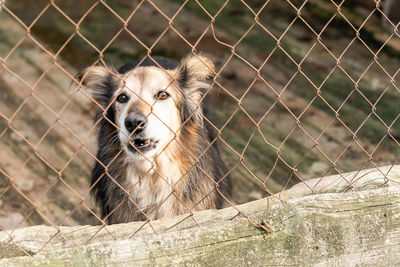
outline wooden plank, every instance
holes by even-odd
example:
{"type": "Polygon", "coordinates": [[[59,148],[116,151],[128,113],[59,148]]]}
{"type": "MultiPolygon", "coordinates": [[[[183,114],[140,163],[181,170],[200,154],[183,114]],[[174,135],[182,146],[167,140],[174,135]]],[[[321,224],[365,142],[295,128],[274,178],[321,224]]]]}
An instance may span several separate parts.
{"type": "MultiPolygon", "coordinates": [[[[230,266],[247,265],[356,265],[394,265],[400,263],[400,166],[391,166],[342,175],[356,185],[348,192],[347,182],[339,175],[307,181],[308,186],[313,185],[319,194],[310,195],[310,190],[307,186],[299,185],[281,194],[286,202],[279,201],[275,196],[270,197],[269,206],[269,216],[266,222],[270,228],[270,233],[257,228],[242,216],[236,216],[238,212],[235,208],[195,212],[193,216],[199,227],[190,216],[186,215],[150,222],[158,234],[155,234],[149,223],[139,222],[107,226],[107,231],[102,226],[59,227],[37,226],[18,229],[11,233],[0,232],[0,255],[4,258],[0,261],[1,265],[30,265],[34,264],[49,265],[111,265],[123,266],[128,263],[138,265],[226,265],[230,266]],[[34,256],[22,256],[21,247],[34,256]]],[[[266,218],[268,207],[266,198],[235,207],[257,224],[261,224],[266,218]]]]}

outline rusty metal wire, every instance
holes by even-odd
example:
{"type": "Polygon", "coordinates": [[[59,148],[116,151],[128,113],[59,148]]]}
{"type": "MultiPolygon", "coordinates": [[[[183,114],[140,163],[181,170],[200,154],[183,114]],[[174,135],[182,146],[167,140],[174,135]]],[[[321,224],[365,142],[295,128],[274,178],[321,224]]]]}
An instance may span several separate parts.
{"type": "MultiPolygon", "coordinates": [[[[392,41],[400,42],[398,27],[383,10],[381,0],[371,1],[367,14],[354,22],[347,13],[346,1],[319,1],[323,9],[328,5],[333,12],[319,28],[303,13],[318,5],[317,1],[305,0],[301,1],[287,0],[283,1],[293,15],[280,33],[262,20],[263,13],[270,8],[272,0],[257,1],[258,5],[245,0],[237,1],[241,11],[251,14],[252,20],[234,41],[226,41],[230,31],[223,32],[217,24],[221,15],[233,1],[226,0],[211,12],[209,6],[201,1],[184,1],[178,4],[174,3],[177,8],[173,11],[167,9],[157,1],[149,0],[133,1],[132,8],[127,14],[121,16],[110,1],[99,0],[92,3],[79,19],[72,17],[60,1],[50,0],[43,5],[40,12],[28,21],[21,17],[9,4],[3,0],[0,16],[8,16],[26,33],[11,45],[6,53],[0,55],[0,82],[11,78],[30,90],[15,110],[7,113],[0,109],[0,118],[5,126],[0,129],[0,145],[7,135],[12,134],[20,140],[7,145],[18,148],[20,142],[29,148],[28,155],[22,163],[9,171],[0,164],[0,200],[12,191],[16,192],[25,214],[10,230],[0,226],[0,230],[9,230],[10,243],[16,245],[12,238],[13,231],[19,227],[32,224],[30,220],[36,213],[46,225],[53,226],[56,231],[53,237],[62,235],[60,225],[69,225],[68,220],[82,209],[102,226],[87,242],[104,229],[114,238],[107,228],[106,218],[100,218],[89,196],[94,185],[83,190],[72,183],[65,174],[81,152],[92,162],[97,162],[107,170],[118,155],[106,166],[96,158],[95,151],[88,145],[100,120],[91,124],[83,135],[75,131],[63,118],[65,112],[79,97],[84,97],[95,106],[102,108],[91,95],[86,92],[75,77],[77,70],[65,65],[62,54],[75,38],[80,38],[81,43],[96,52],[96,59],[90,65],[101,64],[108,67],[106,58],[110,48],[125,34],[143,50],[141,60],[155,56],[157,48],[166,36],[171,32],[186,45],[186,52],[199,52],[202,40],[209,38],[226,53],[217,66],[211,88],[207,89],[206,95],[213,90],[218,90],[220,97],[235,103],[222,123],[216,123],[208,117],[203,118],[216,130],[217,136],[205,150],[217,141],[228,156],[232,157],[228,165],[230,175],[242,168],[247,176],[263,193],[260,197],[281,199],[280,193],[296,182],[302,182],[313,177],[299,169],[310,155],[318,155],[318,161],[325,162],[326,167],[320,175],[321,180],[331,174],[339,174],[352,189],[352,183],[342,175],[346,167],[340,166],[348,153],[356,153],[355,157],[366,158],[361,165],[357,166],[352,170],[361,170],[370,165],[378,170],[384,164],[396,164],[398,159],[395,150],[400,147],[399,139],[396,132],[400,110],[395,115],[395,120],[389,121],[382,117],[383,98],[391,90],[396,94],[400,93],[398,78],[400,66],[391,66],[389,71],[382,55],[392,41]],[[55,12],[74,30],[56,49],[44,44],[33,30],[47,12],[55,12]],[[88,37],[82,29],[86,19],[98,8],[103,8],[122,26],[100,47],[88,37]],[[24,49],[24,42],[30,42],[40,53],[50,57],[50,63],[33,82],[13,67],[11,63],[18,50],[24,49]],[[55,128],[60,128],[79,145],[73,148],[62,166],[55,166],[39,149],[55,128]],[[59,108],[54,108],[39,94],[41,84],[55,68],[72,82],[74,88],[59,108]],[[37,140],[27,137],[15,124],[21,120],[21,113],[31,101],[42,108],[53,120],[37,140]],[[38,197],[34,198],[19,186],[16,179],[34,160],[38,160],[55,178],[42,188],[38,197]],[[135,16],[140,16],[144,5],[152,8],[153,12],[164,20],[166,25],[150,42],[129,26],[135,16]],[[65,216],[57,219],[42,210],[41,205],[51,192],[61,184],[77,201],[69,209],[65,216]],[[190,4],[195,6],[207,20],[206,26],[198,32],[196,38],[189,38],[177,21],[190,4]],[[263,177],[257,174],[247,161],[248,153],[256,139],[258,144],[274,151],[274,156],[263,177]],[[278,108],[294,126],[278,142],[263,130],[263,126],[278,108]],[[241,50],[244,42],[249,38],[254,30],[273,41],[274,46],[261,52],[258,61],[246,56],[241,50]],[[240,150],[224,135],[240,113],[250,124],[251,132],[240,150]],[[338,72],[351,84],[351,88],[338,103],[333,103],[327,96],[324,88],[333,76],[338,72]],[[333,62],[321,81],[316,81],[307,69],[309,59],[317,49],[333,62]],[[331,26],[338,21],[353,34],[340,52],[331,48],[330,40],[324,37],[331,26]],[[296,31],[298,23],[305,29],[311,40],[299,58],[285,43],[291,31],[296,31]],[[350,126],[348,119],[343,118],[343,112],[356,95],[370,110],[356,127],[350,126]],[[303,79],[314,93],[297,111],[287,96],[292,93],[293,82],[298,79],[303,79]],[[239,95],[232,84],[226,83],[224,79],[232,68],[232,64],[238,64],[252,74],[249,85],[243,85],[239,95]],[[347,60],[349,52],[356,43],[372,60],[359,72],[358,79],[349,68],[347,60]],[[376,17],[380,17],[394,29],[382,35],[379,45],[373,44],[364,34],[366,27],[376,17]],[[386,81],[387,86],[380,90],[377,99],[371,99],[362,87],[362,82],[373,68],[382,74],[378,79],[386,81]],[[264,69],[269,65],[278,52],[282,63],[293,70],[280,84],[265,75],[264,69]],[[269,106],[261,107],[257,117],[246,106],[246,98],[256,90],[262,90],[267,98],[274,99],[269,106]],[[349,136],[352,140],[343,140],[344,147],[334,155],[323,141],[333,127],[339,128],[343,136],[349,136]],[[296,160],[288,159],[285,149],[293,144],[292,139],[300,135],[311,144],[296,160]],[[321,124],[317,134],[306,125],[307,113],[314,112],[317,102],[328,119],[321,124]],[[387,133],[376,137],[366,145],[363,131],[370,119],[377,120],[387,133]],[[287,177],[278,191],[270,188],[270,181],[275,181],[278,166],[287,170],[287,177]],[[385,142],[391,142],[389,150],[394,149],[391,157],[383,160],[377,157],[385,142]]],[[[251,220],[237,205],[237,199],[224,196],[225,200],[255,227],[268,231],[268,226],[251,220]]],[[[146,213],[129,197],[130,201],[140,210],[147,219],[140,228],[133,232],[132,236],[147,224],[157,233],[146,213]]],[[[106,171],[105,175],[130,197],[129,191],[122,186],[106,171]]],[[[176,197],[174,185],[158,174],[172,189],[170,197],[176,197]]],[[[186,207],[187,217],[197,224],[190,207],[186,207]]],[[[218,186],[203,169],[204,174],[218,186]]],[[[63,236],[66,243],[74,243],[63,236]]],[[[204,198],[211,193],[204,191],[204,198]]],[[[110,106],[103,110],[105,115],[110,106]]],[[[31,255],[22,248],[25,255],[31,255]]],[[[315,186],[309,190],[314,193],[315,186]]]]}

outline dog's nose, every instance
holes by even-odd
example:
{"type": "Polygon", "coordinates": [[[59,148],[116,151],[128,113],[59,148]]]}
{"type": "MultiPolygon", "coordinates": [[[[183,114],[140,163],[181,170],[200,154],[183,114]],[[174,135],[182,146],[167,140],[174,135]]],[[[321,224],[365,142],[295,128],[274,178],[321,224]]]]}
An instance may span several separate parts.
{"type": "Polygon", "coordinates": [[[125,126],[129,133],[136,132],[134,133],[139,133],[146,127],[147,121],[146,117],[142,114],[140,113],[136,113],[138,114],[131,114],[126,117],[124,122],[125,124],[125,126]]]}

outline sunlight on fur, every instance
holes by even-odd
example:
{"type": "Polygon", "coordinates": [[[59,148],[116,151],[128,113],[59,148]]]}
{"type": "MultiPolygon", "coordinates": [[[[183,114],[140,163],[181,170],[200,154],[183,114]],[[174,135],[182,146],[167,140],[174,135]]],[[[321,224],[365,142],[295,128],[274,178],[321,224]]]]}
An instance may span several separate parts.
{"type": "Polygon", "coordinates": [[[98,146],[97,159],[92,174],[93,195],[101,210],[102,216],[108,223],[117,223],[162,218],[207,209],[224,207],[230,188],[228,172],[220,156],[211,125],[203,121],[203,94],[212,87],[207,81],[215,72],[213,63],[206,57],[199,55],[189,55],[179,63],[173,60],[159,57],[148,58],[142,62],[132,62],[122,67],[117,71],[107,66],[92,66],[78,74],[77,78],[90,94],[97,106],[95,120],[98,124],[98,146]]]}

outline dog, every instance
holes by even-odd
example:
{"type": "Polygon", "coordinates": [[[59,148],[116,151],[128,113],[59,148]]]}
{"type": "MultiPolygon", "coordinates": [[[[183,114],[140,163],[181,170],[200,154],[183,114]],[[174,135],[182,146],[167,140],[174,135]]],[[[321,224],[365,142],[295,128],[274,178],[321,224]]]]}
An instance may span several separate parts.
{"type": "Polygon", "coordinates": [[[231,187],[228,171],[220,155],[211,125],[204,120],[204,94],[210,87],[207,81],[215,71],[213,62],[203,55],[190,54],[180,62],[162,57],[154,57],[129,63],[116,70],[107,66],[91,66],[76,75],[80,85],[86,88],[96,104],[95,118],[98,146],[97,159],[92,171],[91,192],[101,211],[101,217],[109,224],[158,219],[208,209],[219,209],[226,206],[231,187]]]}

